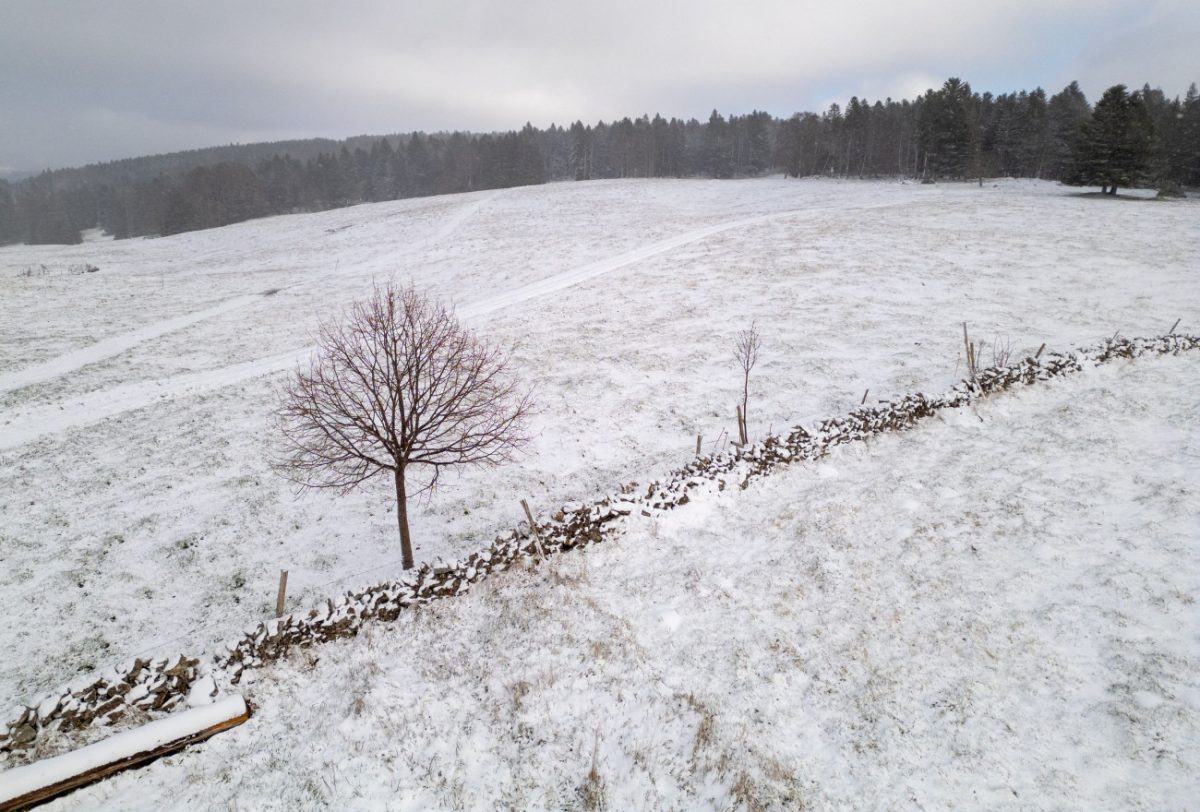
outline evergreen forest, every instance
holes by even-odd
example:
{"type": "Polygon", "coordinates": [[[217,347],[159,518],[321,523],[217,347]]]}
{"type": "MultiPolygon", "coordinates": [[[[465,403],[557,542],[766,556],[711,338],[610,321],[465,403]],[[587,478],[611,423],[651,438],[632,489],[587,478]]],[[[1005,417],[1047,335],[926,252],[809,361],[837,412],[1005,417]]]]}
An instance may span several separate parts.
{"type": "Polygon", "coordinates": [[[644,116],[613,121],[494,133],[422,133],[225,146],[44,172],[16,183],[0,181],[0,243],[77,243],[84,229],[99,228],[117,238],[170,234],[225,225],[268,215],[321,210],[368,202],[571,180],[666,177],[737,178],[784,172],[788,176],[903,177],[929,181],[1014,177],[1050,179],[1115,193],[1121,187],[1151,186],[1170,191],[1200,186],[1200,100],[1194,83],[1184,98],[1167,98],[1159,89],[1113,86],[1093,106],[1075,82],[1050,97],[1041,89],[1002,94],[976,93],[967,82],[953,78],[915,99],[871,101],[855,97],[822,113],[798,113],[784,120],[760,111],[726,117],[714,110],[706,121],[644,116]]]}

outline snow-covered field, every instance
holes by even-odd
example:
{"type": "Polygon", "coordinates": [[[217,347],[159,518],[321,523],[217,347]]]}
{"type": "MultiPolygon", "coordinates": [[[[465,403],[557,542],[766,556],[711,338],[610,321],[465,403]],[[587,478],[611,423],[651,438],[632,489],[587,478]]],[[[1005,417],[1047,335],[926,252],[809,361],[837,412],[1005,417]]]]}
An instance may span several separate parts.
{"type": "Polygon", "coordinates": [[[991,399],[978,407],[933,419],[912,432],[843,448],[818,464],[793,468],[741,491],[710,495],[653,520],[642,520],[621,540],[556,557],[535,571],[494,577],[466,596],[433,604],[353,640],[313,648],[263,672],[245,690],[258,709],[252,721],[193,750],[70,796],[57,809],[738,809],[1189,809],[1200,793],[1200,609],[1200,482],[1200,356],[1120,363],[991,399]]]}
{"type": "MultiPolygon", "coordinates": [[[[278,570],[288,568],[291,606],[303,606],[349,586],[397,576],[399,553],[388,490],[299,498],[269,471],[268,417],[280,376],[306,354],[315,325],[389,275],[450,300],[480,332],[514,346],[515,366],[539,391],[538,440],[517,465],[458,476],[410,517],[419,558],[450,557],[479,546],[520,519],[520,498],[543,510],[655,475],[686,460],[700,433],[708,444],[732,426],[740,384],[731,354],[734,334],[755,319],[766,343],[752,382],[751,433],[844,412],[870,387],[872,399],[914,390],[941,391],[961,375],[961,321],[980,339],[1007,338],[1017,348],[1063,348],[1113,335],[1162,333],[1179,317],[1193,333],[1200,308],[1200,201],[1104,200],[1038,182],[938,185],[770,180],[644,181],[565,184],[380,204],[279,218],[162,239],[0,249],[0,589],[9,619],[0,632],[0,702],[13,706],[86,671],[150,650],[199,652],[272,611],[278,570]],[[87,261],[101,270],[72,276],[60,270],[87,261]],[[42,263],[50,273],[22,275],[42,263]]],[[[1161,386],[1195,402],[1194,363],[1168,360],[1151,364],[1173,376],[1161,386]]],[[[926,510],[955,523],[989,495],[983,483],[958,502],[931,500],[926,510]]],[[[829,527],[864,506],[830,504],[829,527]]],[[[1073,505],[1052,511],[1081,528],[1087,520],[1073,505]]],[[[861,470],[895,468],[895,459],[867,460],[861,470]]],[[[429,614],[495,611],[441,608],[429,614]]]]}

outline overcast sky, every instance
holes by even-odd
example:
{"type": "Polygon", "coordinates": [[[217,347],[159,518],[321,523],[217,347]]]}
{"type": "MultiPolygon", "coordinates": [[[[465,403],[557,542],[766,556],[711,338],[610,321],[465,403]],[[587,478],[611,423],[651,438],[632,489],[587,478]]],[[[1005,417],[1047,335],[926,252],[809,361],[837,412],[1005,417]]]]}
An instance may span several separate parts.
{"type": "Polygon", "coordinates": [[[725,113],[818,111],[852,96],[909,98],[953,75],[994,93],[1044,86],[1051,94],[1076,78],[1093,102],[1110,84],[1153,84],[1174,97],[1200,78],[1200,2],[1189,0],[710,0],[496,0],[197,1],[145,0],[0,0],[0,167],[32,170],[220,144],[304,137],[461,129],[485,131],[652,114],[705,118],[714,107],[725,113]]]}

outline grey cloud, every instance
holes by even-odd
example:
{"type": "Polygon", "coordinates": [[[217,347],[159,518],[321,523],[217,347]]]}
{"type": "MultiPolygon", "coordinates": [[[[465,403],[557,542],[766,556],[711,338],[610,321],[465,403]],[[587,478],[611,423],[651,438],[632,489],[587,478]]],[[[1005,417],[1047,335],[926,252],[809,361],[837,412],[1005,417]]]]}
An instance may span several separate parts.
{"type": "Polygon", "coordinates": [[[1041,0],[965,4],[946,0],[816,2],[676,0],[576,3],[565,0],[405,2],[172,2],[6,0],[0,43],[0,164],[36,168],[233,141],[423,129],[499,129],[651,113],[703,117],[714,107],[733,113],[759,108],[782,116],[855,94],[905,96],[926,79],[957,75],[997,92],[1042,84],[1051,89],[1077,77],[1092,96],[1113,82],[1162,84],[1167,93],[1184,92],[1200,25],[1200,13],[1181,0],[1061,0],[1048,9],[1041,0]]]}

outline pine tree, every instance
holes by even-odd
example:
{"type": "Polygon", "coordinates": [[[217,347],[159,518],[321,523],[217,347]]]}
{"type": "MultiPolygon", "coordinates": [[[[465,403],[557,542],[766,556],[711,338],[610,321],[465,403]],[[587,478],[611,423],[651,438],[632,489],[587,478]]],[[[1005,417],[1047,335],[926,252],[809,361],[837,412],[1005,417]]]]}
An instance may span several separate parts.
{"type": "Polygon", "coordinates": [[[590,180],[592,176],[592,132],[590,126],[586,126],[578,120],[570,126],[571,146],[571,164],[575,180],[590,180]]]}
{"type": "Polygon", "coordinates": [[[432,175],[433,166],[426,139],[419,132],[413,132],[408,142],[406,153],[407,182],[402,196],[423,196],[431,193],[432,175]]]}
{"type": "Polygon", "coordinates": [[[544,159],[538,141],[538,133],[528,121],[517,137],[518,147],[517,174],[514,185],[533,185],[545,183],[545,176],[544,159]]]}
{"type": "Polygon", "coordinates": [[[1042,178],[1046,169],[1049,144],[1049,127],[1048,104],[1045,91],[1038,87],[1028,95],[1023,117],[1020,174],[1026,177],[1042,178]]]}
{"type": "Polygon", "coordinates": [[[1115,85],[1105,92],[1093,111],[1091,119],[1084,124],[1074,166],[1068,181],[1076,185],[1099,185],[1107,194],[1115,194],[1119,187],[1136,185],[1144,180],[1152,158],[1154,136],[1153,125],[1141,92],[1129,93],[1124,85],[1115,85]]]}
{"type": "Polygon", "coordinates": [[[73,221],[65,201],[65,195],[56,190],[53,173],[46,171],[37,177],[30,179],[21,185],[21,195],[16,205],[24,211],[25,233],[22,240],[30,245],[45,244],[77,244],[81,242],[80,225],[73,221]]]}
{"type": "Polygon", "coordinates": [[[543,157],[545,179],[565,179],[573,177],[573,172],[571,168],[571,144],[569,135],[566,129],[553,123],[547,131],[534,131],[538,137],[539,149],[543,157]]]}
{"type": "Polygon", "coordinates": [[[461,132],[454,132],[447,141],[445,153],[445,167],[442,174],[448,191],[461,192],[473,191],[479,187],[479,162],[476,146],[468,136],[461,132]]]}
{"type": "Polygon", "coordinates": [[[973,98],[970,85],[952,76],[939,91],[927,91],[921,118],[921,139],[928,166],[927,174],[932,176],[957,178],[966,177],[976,166],[977,141],[973,119],[973,98]]]}
{"type": "Polygon", "coordinates": [[[1090,107],[1077,82],[1073,81],[1059,93],[1051,97],[1048,106],[1048,116],[1049,138],[1046,177],[1057,179],[1066,179],[1071,174],[1083,126],[1090,116],[1090,107]]]}
{"type": "Polygon", "coordinates": [[[667,146],[667,173],[672,176],[682,177],[690,173],[686,142],[686,125],[680,119],[672,118],[669,124],[669,130],[667,146]]]}
{"type": "Polygon", "coordinates": [[[1200,186],[1200,94],[1197,90],[1196,84],[1192,82],[1182,105],[1182,119],[1180,123],[1181,139],[1185,145],[1184,150],[1181,183],[1191,186],[1200,186]]]}
{"type": "Polygon", "coordinates": [[[730,150],[731,145],[726,121],[715,108],[711,114],[703,134],[703,159],[705,172],[712,178],[729,178],[732,172],[732,166],[730,150]]]}
{"type": "Polygon", "coordinates": [[[617,177],[624,178],[637,176],[638,161],[635,152],[635,132],[633,123],[630,118],[626,117],[618,121],[613,122],[609,130],[611,142],[610,152],[613,168],[617,177]]]}
{"type": "Polygon", "coordinates": [[[1154,160],[1154,176],[1160,188],[1177,190],[1184,181],[1187,169],[1187,161],[1189,149],[1184,128],[1184,105],[1179,99],[1168,100],[1162,99],[1151,112],[1156,134],[1157,155],[1154,160]]]}
{"type": "Polygon", "coordinates": [[[21,230],[18,221],[18,211],[10,184],[4,180],[0,180],[0,245],[18,242],[21,238],[21,230]]]}
{"type": "Polygon", "coordinates": [[[395,150],[388,138],[382,138],[377,142],[372,155],[372,185],[377,200],[394,200],[398,195],[398,180],[395,174],[395,150]]]}
{"type": "Polygon", "coordinates": [[[866,158],[866,146],[869,124],[869,107],[855,96],[852,96],[847,106],[844,118],[843,140],[841,152],[842,160],[837,173],[843,176],[852,174],[863,175],[863,168],[866,158]]]}

